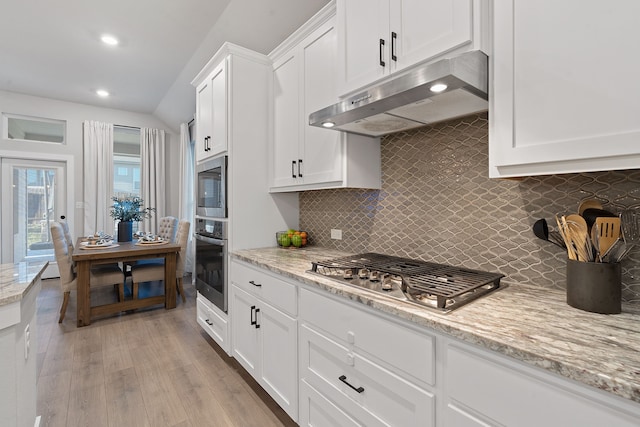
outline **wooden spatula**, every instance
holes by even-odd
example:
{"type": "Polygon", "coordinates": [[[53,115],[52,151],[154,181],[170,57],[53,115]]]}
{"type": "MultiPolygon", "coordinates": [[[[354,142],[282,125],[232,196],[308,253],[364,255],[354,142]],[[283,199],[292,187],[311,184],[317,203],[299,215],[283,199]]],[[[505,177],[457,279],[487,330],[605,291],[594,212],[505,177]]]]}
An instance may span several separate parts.
{"type": "Polygon", "coordinates": [[[620,217],[597,217],[594,224],[598,226],[599,235],[598,240],[599,246],[598,251],[603,257],[607,251],[620,237],[620,217]]]}

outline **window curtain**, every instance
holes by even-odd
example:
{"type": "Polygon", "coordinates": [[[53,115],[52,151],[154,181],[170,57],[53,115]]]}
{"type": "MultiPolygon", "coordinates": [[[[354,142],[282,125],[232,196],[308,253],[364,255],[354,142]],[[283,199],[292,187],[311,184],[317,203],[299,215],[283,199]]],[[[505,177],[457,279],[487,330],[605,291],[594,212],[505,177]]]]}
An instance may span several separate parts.
{"type": "Polygon", "coordinates": [[[190,137],[189,125],[183,122],[180,126],[180,168],[179,172],[180,186],[179,211],[180,218],[189,220],[191,224],[187,247],[187,254],[185,262],[185,272],[192,272],[193,258],[193,252],[191,235],[194,230],[194,213],[193,209],[194,195],[194,168],[195,160],[194,145],[190,137]]]}
{"type": "Polygon", "coordinates": [[[91,121],[83,121],[83,157],[84,179],[84,234],[102,231],[113,233],[113,227],[114,221],[110,218],[109,209],[112,203],[111,198],[113,190],[113,124],[91,121]]]}
{"type": "Polygon", "coordinates": [[[159,218],[165,216],[165,131],[158,129],[140,128],[141,146],[141,196],[144,202],[144,206],[156,208],[151,218],[143,219],[143,226],[142,230],[156,232],[159,218]]]}

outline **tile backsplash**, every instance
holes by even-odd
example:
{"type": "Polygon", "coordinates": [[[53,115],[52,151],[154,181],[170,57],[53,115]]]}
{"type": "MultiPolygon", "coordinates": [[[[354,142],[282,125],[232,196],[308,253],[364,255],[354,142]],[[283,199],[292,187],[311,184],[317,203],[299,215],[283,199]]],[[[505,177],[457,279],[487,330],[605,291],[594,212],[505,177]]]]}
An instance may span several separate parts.
{"type": "MultiPolygon", "coordinates": [[[[355,253],[369,251],[418,258],[429,261],[503,273],[506,282],[523,283],[549,288],[564,289],[566,251],[533,236],[531,227],[538,218],[546,218],[551,228],[555,229],[555,214],[576,213],[580,202],[587,198],[598,198],[607,209],[617,212],[628,207],[640,208],[640,170],[601,172],[529,177],[518,180],[488,179],[488,117],[483,113],[385,137],[381,145],[382,167],[382,190],[344,189],[309,191],[300,194],[300,228],[309,232],[313,244],[355,253]],[[343,240],[332,240],[329,233],[331,228],[343,230],[343,240]]],[[[623,262],[623,301],[640,305],[640,247],[631,251],[623,262]]]]}

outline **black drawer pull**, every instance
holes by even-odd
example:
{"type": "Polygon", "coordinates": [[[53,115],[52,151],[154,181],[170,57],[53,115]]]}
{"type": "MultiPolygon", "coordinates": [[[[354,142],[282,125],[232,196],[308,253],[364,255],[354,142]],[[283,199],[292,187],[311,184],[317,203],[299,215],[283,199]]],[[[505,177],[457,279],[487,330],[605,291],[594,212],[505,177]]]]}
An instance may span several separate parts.
{"type": "Polygon", "coordinates": [[[301,159],[299,159],[298,162],[298,177],[303,177],[301,170],[303,160],[301,159]]]}
{"type": "Polygon", "coordinates": [[[292,171],[292,178],[296,178],[297,177],[295,172],[294,170],[296,165],[296,161],[294,160],[292,160],[291,173],[292,171]]]}
{"type": "Polygon", "coordinates": [[[254,320],[254,311],[256,311],[256,306],[251,306],[250,323],[252,325],[256,325],[257,321],[257,317],[256,315],[256,320],[254,320]]]}
{"type": "Polygon", "coordinates": [[[263,286],[261,284],[254,282],[256,281],[251,280],[251,281],[248,282],[254,286],[259,287],[263,286]]]}
{"type": "Polygon", "coordinates": [[[209,319],[205,319],[205,321],[208,325],[212,326],[213,324],[209,319]]]}
{"type": "Polygon", "coordinates": [[[348,378],[344,375],[341,375],[338,379],[342,382],[344,383],[357,392],[360,393],[364,392],[364,388],[362,387],[357,387],[357,388],[352,385],[346,380],[348,378]]]}
{"type": "Polygon", "coordinates": [[[258,322],[258,315],[257,315],[260,311],[259,307],[258,309],[257,307],[255,310],[256,315],[255,318],[256,318],[255,323],[255,329],[260,328],[260,324],[256,322],[258,322]]]}
{"type": "Polygon", "coordinates": [[[379,62],[380,66],[385,67],[385,61],[383,61],[383,47],[385,44],[385,43],[384,39],[380,39],[379,42],[379,62]]]}

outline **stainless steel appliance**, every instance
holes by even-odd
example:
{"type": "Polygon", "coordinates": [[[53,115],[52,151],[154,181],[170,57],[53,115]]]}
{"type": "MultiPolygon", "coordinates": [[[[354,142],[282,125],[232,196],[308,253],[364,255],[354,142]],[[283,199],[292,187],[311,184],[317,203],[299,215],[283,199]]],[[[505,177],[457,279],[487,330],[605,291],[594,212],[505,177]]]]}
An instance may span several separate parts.
{"type": "Polygon", "coordinates": [[[335,104],[310,114],[309,125],[376,137],[470,114],[488,109],[488,56],[480,51],[471,51],[451,58],[441,60],[434,63],[419,66],[406,73],[401,73],[397,78],[356,94],[335,104]]]}
{"type": "Polygon", "coordinates": [[[214,218],[227,218],[227,212],[226,196],[227,190],[227,156],[220,157],[205,161],[197,166],[196,211],[196,215],[214,218]]]}
{"type": "Polygon", "coordinates": [[[228,301],[228,278],[227,253],[228,249],[227,242],[227,222],[209,219],[197,218],[194,237],[196,246],[195,251],[195,273],[196,289],[206,298],[223,311],[227,313],[228,301]]]}
{"type": "Polygon", "coordinates": [[[331,278],[345,284],[388,296],[395,299],[448,312],[484,295],[501,288],[500,279],[505,275],[410,259],[373,253],[364,253],[355,255],[323,261],[313,262],[310,272],[331,278]]]}

